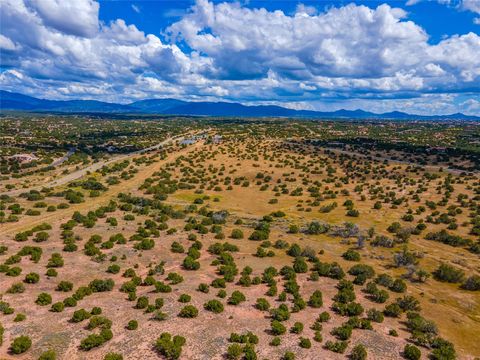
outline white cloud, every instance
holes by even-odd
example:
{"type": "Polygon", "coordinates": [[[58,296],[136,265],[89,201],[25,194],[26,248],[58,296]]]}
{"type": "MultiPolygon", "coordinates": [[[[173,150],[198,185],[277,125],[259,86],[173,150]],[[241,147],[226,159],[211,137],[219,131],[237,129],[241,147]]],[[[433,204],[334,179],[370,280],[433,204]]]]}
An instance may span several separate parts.
{"type": "Polygon", "coordinates": [[[409,6],[411,6],[416,5],[416,4],[421,2],[423,0],[407,0],[406,4],[404,5],[409,6]]]}
{"type": "Polygon", "coordinates": [[[213,65],[205,75],[222,80],[233,80],[241,78],[258,79],[266,76],[269,71],[275,72],[282,78],[302,80],[324,88],[345,84],[353,89],[364,88],[387,91],[410,90],[435,90],[447,84],[452,88],[460,88],[467,83],[473,83],[479,79],[480,61],[477,55],[480,51],[479,36],[473,33],[449,38],[434,46],[427,44],[428,36],[422,28],[411,21],[405,20],[407,14],[401,9],[383,5],[375,9],[351,4],[340,8],[333,8],[322,14],[310,16],[304,12],[289,16],[280,11],[270,12],[264,9],[249,9],[234,3],[223,3],[216,5],[205,0],[199,0],[189,13],[166,30],[172,38],[185,40],[190,47],[212,59],[213,65]]]}
{"type": "Polygon", "coordinates": [[[302,14],[311,15],[309,16],[316,15],[318,11],[317,10],[314,6],[308,6],[302,3],[297,4],[297,5],[295,13],[302,14]]]}
{"type": "Polygon", "coordinates": [[[136,4],[131,4],[131,8],[137,13],[140,13],[141,11],[139,7],[140,6],[134,5],[136,4]]]}
{"type": "MultiPolygon", "coordinates": [[[[429,44],[428,35],[423,28],[408,19],[405,10],[384,5],[373,8],[351,4],[319,13],[300,4],[294,14],[245,7],[238,3],[213,3],[206,0],[200,0],[165,32],[168,36],[167,42],[152,34],[147,34],[120,18],[107,24],[98,21],[99,4],[90,0],[67,2],[58,0],[3,0],[0,18],[2,25],[0,39],[1,63],[11,68],[0,75],[1,88],[49,97],[87,97],[112,101],[125,101],[132,98],[167,96],[194,99],[221,99],[253,102],[286,102],[291,108],[298,101],[301,105],[320,100],[341,106],[340,98],[348,98],[351,103],[378,109],[395,97],[419,98],[426,111],[435,111],[429,101],[435,98],[440,109],[449,109],[446,104],[453,101],[439,96],[427,98],[429,93],[463,92],[480,85],[480,37],[474,33],[448,37],[437,44],[429,44]],[[179,41],[187,43],[191,51],[182,51],[179,41]]],[[[420,111],[414,100],[395,100],[395,106],[409,106],[420,111]]]]}
{"type": "Polygon", "coordinates": [[[465,107],[468,112],[471,113],[479,113],[480,111],[480,100],[470,99],[469,99],[462,103],[461,102],[462,107],[465,107]]]}
{"type": "Polygon", "coordinates": [[[26,0],[25,5],[36,13],[41,19],[44,25],[52,28],[64,33],[78,36],[91,37],[95,35],[99,27],[98,20],[99,5],[96,1],[90,0],[77,0],[73,1],[57,0],[26,0]]]}
{"type": "Polygon", "coordinates": [[[470,11],[475,13],[480,14],[480,1],[478,0],[463,0],[460,5],[460,8],[464,10],[470,11]]]}
{"type": "Polygon", "coordinates": [[[0,35],[0,49],[4,50],[5,51],[13,51],[18,50],[19,47],[9,38],[1,34],[0,35]]]}

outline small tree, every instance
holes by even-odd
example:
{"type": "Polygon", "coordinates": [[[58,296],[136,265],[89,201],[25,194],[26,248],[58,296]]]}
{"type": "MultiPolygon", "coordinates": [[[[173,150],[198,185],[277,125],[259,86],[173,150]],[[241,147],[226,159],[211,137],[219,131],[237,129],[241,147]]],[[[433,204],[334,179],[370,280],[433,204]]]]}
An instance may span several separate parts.
{"type": "Polygon", "coordinates": [[[417,347],[414,345],[406,344],[403,351],[403,355],[405,359],[412,360],[419,360],[421,357],[421,352],[418,347],[417,347]]]}
{"type": "Polygon", "coordinates": [[[322,294],[320,290],[316,290],[310,297],[308,304],[312,307],[314,308],[318,308],[322,306],[323,304],[322,294]]]}
{"type": "Polygon", "coordinates": [[[300,339],[299,346],[306,349],[310,349],[311,347],[311,343],[310,339],[302,337],[300,339]]]}
{"type": "Polygon", "coordinates": [[[236,360],[240,359],[243,352],[242,347],[238,344],[235,343],[230,345],[227,350],[227,359],[232,360],[236,360]]]}
{"type": "Polygon", "coordinates": [[[44,352],[39,356],[38,360],[56,360],[57,358],[56,354],[54,350],[48,350],[44,352]]]}
{"type": "Polygon", "coordinates": [[[31,347],[32,343],[30,337],[26,336],[19,336],[13,340],[11,344],[10,349],[13,354],[20,354],[25,352],[31,347]]]}
{"type": "Polygon", "coordinates": [[[241,303],[242,302],[246,301],[246,297],[245,296],[242,292],[238,291],[234,291],[231,295],[229,299],[227,300],[228,304],[233,305],[237,305],[241,303]]]}
{"type": "Polygon", "coordinates": [[[160,335],[156,342],[155,346],[158,352],[162,355],[168,360],[175,360],[179,358],[182,352],[182,348],[186,341],[184,337],[176,335],[172,337],[170,333],[165,332],[160,335]]]}
{"type": "Polygon", "coordinates": [[[104,356],[103,360],[123,360],[123,356],[121,354],[110,352],[112,353],[108,353],[104,356]]]}
{"type": "Polygon", "coordinates": [[[129,330],[136,330],[138,327],[138,322],[135,320],[130,320],[127,325],[126,328],[129,330]]]}
{"type": "Polygon", "coordinates": [[[350,357],[351,360],[363,360],[367,359],[367,352],[365,348],[362,344],[357,344],[352,350],[350,357]]]}
{"type": "Polygon", "coordinates": [[[290,330],[292,333],[299,334],[303,331],[304,327],[303,323],[299,322],[295,322],[291,329],[290,330]]]}
{"type": "Polygon", "coordinates": [[[211,300],[207,302],[204,305],[205,310],[212,311],[210,312],[216,313],[220,313],[224,311],[224,307],[222,303],[220,301],[216,300],[211,300]]]}
{"type": "Polygon", "coordinates": [[[233,239],[243,239],[244,235],[242,231],[239,229],[233,229],[230,237],[233,239]]]}
{"type": "Polygon", "coordinates": [[[47,293],[40,293],[37,298],[35,302],[36,302],[36,304],[43,306],[48,305],[52,303],[52,296],[47,293]]]}
{"type": "Polygon", "coordinates": [[[194,318],[198,316],[198,310],[195,306],[191,305],[188,305],[181,309],[181,310],[179,314],[179,317],[186,318],[194,318]]]}
{"type": "Polygon", "coordinates": [[[256,302],[256,307],[258,310],[265,311],[269,310],[270,306],[270,304],[267,299],[263,298],[258,298],[256,302]]]}
{"type": "Polygon", "coordinates": [[[281,335],[285,333],[287,329],[286,328],[281,322],[277,320],[273,320],[271,323],[271,328],[272,334],[277,335],[281,335]]]}

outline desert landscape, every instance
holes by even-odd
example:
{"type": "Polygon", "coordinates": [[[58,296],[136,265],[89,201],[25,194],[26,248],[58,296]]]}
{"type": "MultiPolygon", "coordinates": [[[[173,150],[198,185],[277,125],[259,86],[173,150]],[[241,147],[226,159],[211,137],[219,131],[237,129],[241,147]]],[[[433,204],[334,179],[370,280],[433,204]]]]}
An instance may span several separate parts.
{"type": "Polygon", "coordinates": [[[0,360],[480,360],[480,0],[0,0],[0,360]]]}
{"type": "Polygon", "coordinates": [[[7,116],[1,120],[4,137],[1,198],[2,357],[28,359],[54,354],[60,358],[105,359],[127,358],[250,359],[339,359],[344,358],[411,359],[429,356],[434,359],[475,359],[480,353],[477,337],[480,330],[479,221],[478,194],[480,190],[478,152],[466,150],[459,139],[478,137],[477,125],[464,125],[453,133],[448,125],[422,126],[413,123],[270,120],[208,119],[192,122],[187,119],[135,121],[136,130],[150,132],[149,141],[138,145],[132,136],[122,144],[118,135],[133,120],[77,120],[65,115],[61,120],[63,130],[78,126],[77,143],[65,145],[63,132],[43,132],[60,121],[46,117],[7,116]],[[38,160],[21,163],[11,155],[29,147],[33,137],[38,160]],[[419,129],[416,142],[402,143],[402,136],[412,127],[419,129]],[[366,147],[351,142],[351,132],[364,131],[366,147]],[[434,139],[447,137],[455,151],[439,149],[434,139]],[[48,165],[66,154],[73,144],[77,151],[57,167],[48,165]],[[104,137],[90,137],[110,127],[116,128],[104,137]]]}

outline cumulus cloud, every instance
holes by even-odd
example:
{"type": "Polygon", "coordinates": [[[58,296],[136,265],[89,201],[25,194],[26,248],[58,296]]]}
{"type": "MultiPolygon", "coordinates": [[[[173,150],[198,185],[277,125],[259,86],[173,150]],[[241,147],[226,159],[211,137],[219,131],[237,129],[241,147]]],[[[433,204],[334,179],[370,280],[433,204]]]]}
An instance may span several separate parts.
{"type": "Polygon", "coordinates": [[[317,13],[317,9],[313,6],[308,6],[302,3],[300,3],[296,6],[296,10],[295,12],[300,14],[304,13],[307,15],[316,15],[317,13]]]}
{"type": "Polygon", "coordinates": [[[480,14],[480,2],[477,0],[463,0],[460,5],[460,7],[463,11],[464,10],[470,11],[475,13],[480,14]]]}
{"type": "Polygon", "coordinates": [[[90,0],[77,0],[73,1],[55,0],[26,0],[25,5],[38,15],[44,25],[50,27],[63,33],[72,35],[90,37],[95,35],[99,27],[98,20],[99,5],[96,1],[90,0]]]}
{"type": "Polygon", "coordinates": [[[9,38],[1,34],[0,35],[0,49],[2,49],[4,51],[13,51],[18,50],[19,47],[9,38]]]}
{"type": "Polygon", "coordinates": [[[446,85],[459,90],[464,86],[470,86],[479,80],[480,61],[477,56],[480,52],[480,37],[474,33],[448,38],[434,46],[427,43],[428,36],[420,26],[406,19],[407,13],[401,9],[382,4],[375,9],[352,4],[316,15],[309,15],[303,10],[290,17],[281,11],[270,12],[264,9],[252,9],[229,3],[214,4],[206,0],[199,0],[189,13],[166,30],[174,41],[183,40],[193,49],[212,59],[214,68],[207,68],[207,75],[221,80],[256,79],[265,77],[270,70],[283,78],[300,80],[325,88],[345,85],[355,89],[369,88],[383,91],[410,90],[435,91],[446,85]]]}
{"type": "MultiPolygon", "coordinates": [[[[319,12],[314,8],[299,4],[294,14],[247,7],[238,3],[214,3],[207,0],[199,0],[175,22],[164,30],[165,38],[145,33],[134,25],[119,19],[106,24],[98,21],[99,4],[92,0],[69,2],[57,0],[3,0],[0,18],[2,25],[0,38],[1,64],[7,70],[0,74],[2,88],[50,97],[88,97],[113,101],[125,101],[135,98],[167,96],[192,99],[233,100],[248,102],[285,102],[291,108],[294,103],[319,105],[319,101],[340,106],[344,100],[378,109],[382,100],[413,107],[415,99],[428,99],[429,94],[460,93],[480,88],[480,37],[473,32],[446,38],[435,45],[430,43],[428,35],[422,27],[410,20],[404,10],[384,4],[374,8],[352,4],[319,12]]],[[[427,111],[435,111],[429,101],[419,101],[427,111]]],[[[435,95],[439,105],[453,100],[435,95]]],[[[464,0],[462,6],[473,6],[464,0]]],[[[435,109],[448,109],[444,105],[435,109]]]]}

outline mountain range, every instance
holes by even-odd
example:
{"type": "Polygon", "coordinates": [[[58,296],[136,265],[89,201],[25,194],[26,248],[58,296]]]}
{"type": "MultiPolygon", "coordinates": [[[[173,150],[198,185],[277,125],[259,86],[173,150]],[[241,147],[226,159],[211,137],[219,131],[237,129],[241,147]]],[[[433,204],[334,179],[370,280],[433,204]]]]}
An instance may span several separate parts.
{"type": "Polygon", "coordinates": [[[78,113],[84,112],[93,113],[119,113],[206,116],[260,117],[322,118],[377,119],[421,120],[469,120],[480,121],[480,117],[472,116],[459,113],[447,115],[436,115],[430,116],[410,114],[398,111],[379,114],[360,110],[339,110],[331,112],[324,112],[309,110],[297,110],[271,105],[248,106],[239,103],[223,102],[193,102],[167,98],[163,99],[149,99],[137,101],[127,104],[121,104],[90,100],[53,100],[41,99],[17,93],[0,90],[0,110],[10,110],[36,112],[55,112],[78,113]]]}

